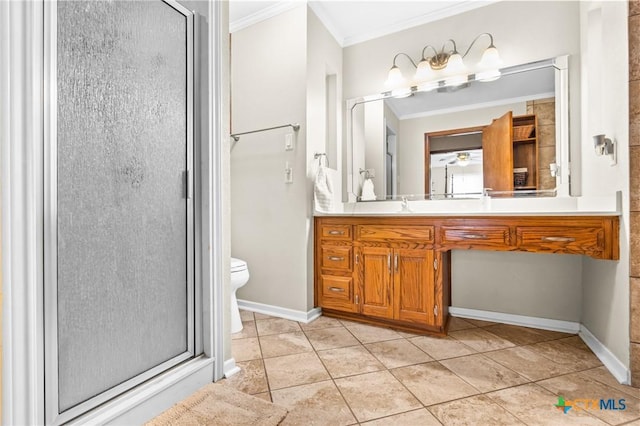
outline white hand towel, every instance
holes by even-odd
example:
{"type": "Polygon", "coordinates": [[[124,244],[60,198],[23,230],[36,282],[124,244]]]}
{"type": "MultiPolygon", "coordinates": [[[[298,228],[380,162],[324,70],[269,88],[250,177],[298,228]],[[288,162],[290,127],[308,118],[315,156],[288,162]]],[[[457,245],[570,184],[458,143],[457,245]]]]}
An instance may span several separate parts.
{"type": "Polygon", "coordinates": [[[362,188],[361,196],[361,200],[366,201],[371,200],[375,200],[376,196],[374,190],[374,185],[371,179],[369,178],[364,181],[362,188]]]}
{"type": "Polygon", "coordinates": [[[324,165],[320,165],[317,172],[314,185],[314,198],[315,210],[323,212],[329,212],[333,211],[333,186],[327,169],[324,165]]]}

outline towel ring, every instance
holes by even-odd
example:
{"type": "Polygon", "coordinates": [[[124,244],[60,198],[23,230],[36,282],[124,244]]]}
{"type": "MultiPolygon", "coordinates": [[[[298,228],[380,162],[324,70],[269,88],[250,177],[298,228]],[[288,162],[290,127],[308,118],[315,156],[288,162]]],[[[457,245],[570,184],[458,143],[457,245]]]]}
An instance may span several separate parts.
{"type": "Polygon", "coordinates": [[[359,172],[362,176],[364,173],[364,179],[369,179],[370,177],[370,173],[368,169],[364,169],[360,168],[359,171],[359,172]]]}

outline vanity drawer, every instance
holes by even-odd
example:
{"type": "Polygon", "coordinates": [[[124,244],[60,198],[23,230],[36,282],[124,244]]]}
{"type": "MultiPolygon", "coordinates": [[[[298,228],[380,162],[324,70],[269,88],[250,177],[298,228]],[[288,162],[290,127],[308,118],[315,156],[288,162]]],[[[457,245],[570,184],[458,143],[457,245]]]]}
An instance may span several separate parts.
{"type": "Polygon", "coordinates": [[[323,308],[333,309],[350,312],[357,312],[358,307],[354,300],[353,278],[349,277],[325,275],[320,275],[320,282],[321,288],[320,297],[320,301],[319,305],[323,308]]]}
{"type": "Polygon", "coordinates": [[[431,242],[434,240],[434,226],[418,226],[376,225],[356,225],[356,231],[357,239],[361,241],[374,240],[378,241],[393,240],[405,240],[431,242]]]}
{"type": "Polygon", "coordinates": [[[352,236],[352,225],[330,224],[325,225],[321,225],[320,234],[323,239],[330,239],[351,240],[352,236]]]}
{"type": "Polygon", "coordinates": [[[479,247],[477,246],[496,248],[506,247],[510,245],[510,230],[508,226],[457,226],[453,227],[443,226],[440,233],[441,243],[443,245],[454,247],[479,247]]]}
{"type": "Polygon", "coordinates": [[[324,268],[349,271],[351,268],[352,248],[344,246],[322,246],[321,249],[322,254],[321,267],[324,268]]]}
{"type": "Polygon", "coordinates": [[[530,251],[581,254],[598,257],[598,254],[602,252],[604,248],[604,230],[600,227],[545,226],[518,226],[516,229],[517,245],[519,249],[530,251]]]}

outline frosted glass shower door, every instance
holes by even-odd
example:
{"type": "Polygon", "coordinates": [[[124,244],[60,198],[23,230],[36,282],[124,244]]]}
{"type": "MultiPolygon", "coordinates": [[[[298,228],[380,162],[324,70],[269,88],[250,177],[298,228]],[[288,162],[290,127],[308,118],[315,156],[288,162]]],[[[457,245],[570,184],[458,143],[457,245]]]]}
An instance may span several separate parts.
{"type": "Polygon", "coordinates": [[[193,220],[191,189],[193,154],[193,14],[173,1],[88,1],[58,1],[54,6],[55,48],[57,113],[55,146],[49,148],[49,167],[45,211],[51,217],[45,245],[46,396],[47,420],[56,423],[67,421],[195,355],[193,220]]]}

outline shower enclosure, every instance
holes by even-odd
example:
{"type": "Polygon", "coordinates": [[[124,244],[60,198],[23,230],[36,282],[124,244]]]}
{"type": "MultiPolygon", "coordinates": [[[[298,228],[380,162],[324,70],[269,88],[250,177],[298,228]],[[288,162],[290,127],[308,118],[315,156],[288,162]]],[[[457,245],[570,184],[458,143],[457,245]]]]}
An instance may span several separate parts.
{"type": "Polygon", "coordinates": [[[45,415],[48,423],[64,423],[203,352],[196,330],[199,302],[195,284],[193,168],[194,146],[194,14],[175,1],[56,1],[51,32],[56,37],[45,51],[58,81],[49,88],[55,114],[51,114],[52,141],[44,146],[44,223],[45,415]]]}

